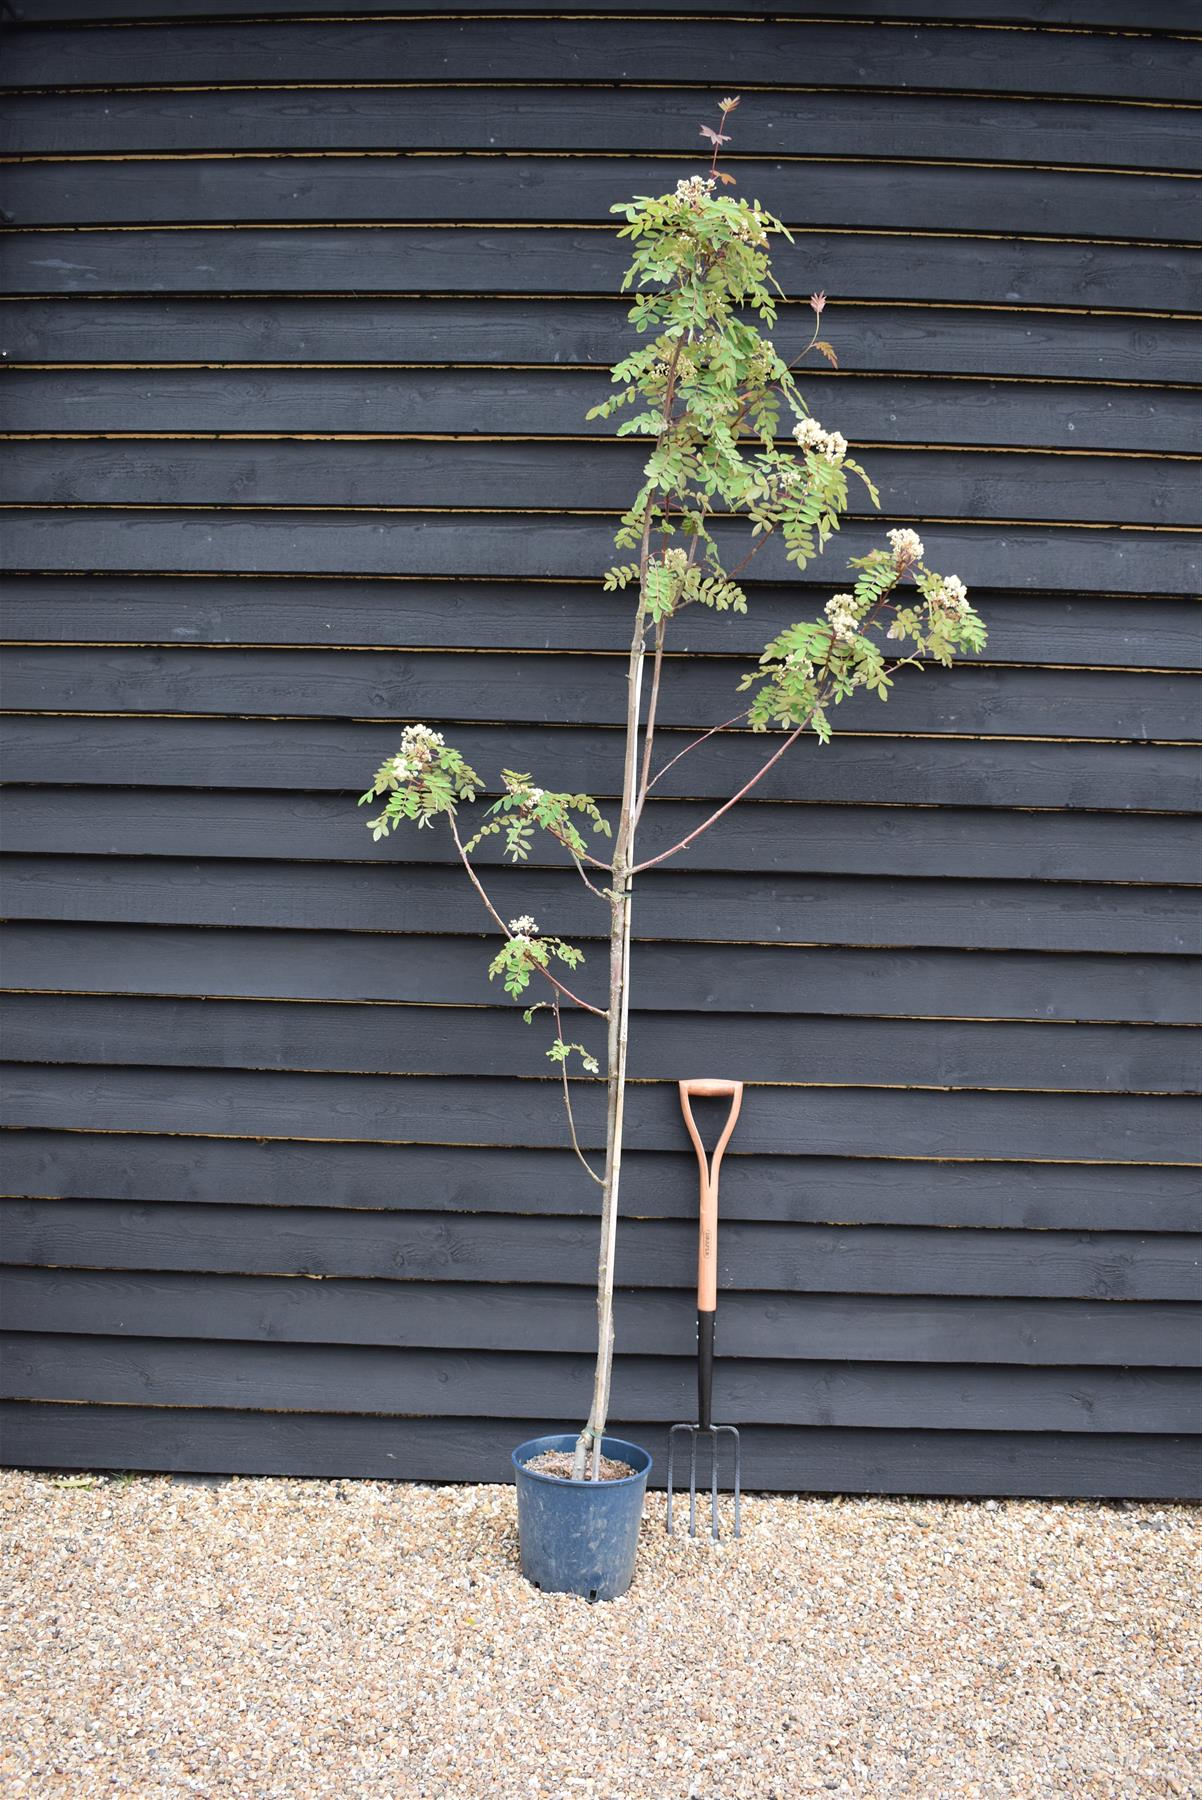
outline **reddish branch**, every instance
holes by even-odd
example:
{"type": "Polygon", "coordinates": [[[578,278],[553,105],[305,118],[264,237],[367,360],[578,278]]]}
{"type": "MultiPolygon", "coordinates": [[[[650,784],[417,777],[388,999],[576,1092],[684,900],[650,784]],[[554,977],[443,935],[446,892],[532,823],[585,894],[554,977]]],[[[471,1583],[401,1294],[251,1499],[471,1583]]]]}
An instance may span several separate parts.
{"type": "MultiPolygon", "coordinates": [[[[488,912],[508,941],[512,938],[512,934],[486,892],[473,867],[461,840],[453,812],[448,814],[451,833],[465,870],[488,912]]],[[[608,1018],[607,1012],[594,1006],[580,998],[545,967],[540,964],[533,964],[557,992],[581,1009],[601,1018],[608,1018]]]]}

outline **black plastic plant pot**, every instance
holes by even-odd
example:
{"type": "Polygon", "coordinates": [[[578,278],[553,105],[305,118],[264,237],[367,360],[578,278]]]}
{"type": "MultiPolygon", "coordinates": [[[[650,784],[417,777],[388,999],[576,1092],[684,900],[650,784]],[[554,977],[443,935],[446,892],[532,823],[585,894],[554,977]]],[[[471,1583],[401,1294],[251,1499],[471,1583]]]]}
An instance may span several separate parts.
{"type": "Polygon", "coordinates": [[[543,1436],[523,1443],[512,1454],[516,1482],[522,1572],[532,1584],[544,1591],[573,1593],[591,1601],[616,1599],[628,1590],[633,1575],[647,1480],[653,1462],[649,1453],[631,1442],[607,1437],[602,1440],[602,1455],[629,1465],[636,1472],[620,1480],[594,1482],[566,1480],[533,1472],[526,1465],[547,1451],[574,1451],[576,1434],[543,1436]]]}

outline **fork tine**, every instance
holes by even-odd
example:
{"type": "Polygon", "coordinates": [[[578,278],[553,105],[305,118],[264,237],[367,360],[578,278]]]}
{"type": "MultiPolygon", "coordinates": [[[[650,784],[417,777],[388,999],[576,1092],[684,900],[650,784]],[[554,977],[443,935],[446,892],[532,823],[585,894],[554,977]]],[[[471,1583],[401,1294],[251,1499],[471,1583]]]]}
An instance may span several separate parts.
{"type": "Polygon", "coordinates": [[[692,1429],[687,1425],[678,1424],[670,1427],[668,1439],[666,1532],[672,1534],[673,1525],[674,1468],[677,1444],[676,1435],[679,1431],[692,1429]]]}
{"type": "Polygon", "coordinates": [[[738,1539],[741,1535],[741,1442],[738,1429],[729,1425],[714,1426],[715,1459],[717,1455],[717,1433],[728,1433],[733,1441],[734,1466],[733,1471],[733,1503],[734,1525],[733,1536],[738,1539]]]}
{"type": "Polygon", "coordinates": [[[718,1442],[717,1427],[711,1431],[711,1537],[714,1542],[719,1540],[718,1507],[718,1442]]]}
{"type": "Polygon", "coordinates": [[[721,1477],[719,1434],[725,1433],[732,1439],[733,1459],[733,1537],[741,1538],[741,1443],[738,1429],[729,1425],[699,1426],[693,1423],[680,1422],[670,1427],[668,1438],[666,1532],[673,1534],[677,1485],[676,1471],[677,1433],[689,1433],[689,1518],[688,1535],[697,1536],[697,1520],[699,1439],[704,1436],[708,1439],[711,1458],[709,1478],[711,1514],[710,1535],[712,1540],[719,1541],[721,1537],[720,1521],[721,1477]]]}
{"type": "Polygon", "coordinates": [[[666,1517],[666,1531],[668,1535],[672,1535],[673,1480],[674,1432],[670,1429],[668,1439],[666,1517]]]}

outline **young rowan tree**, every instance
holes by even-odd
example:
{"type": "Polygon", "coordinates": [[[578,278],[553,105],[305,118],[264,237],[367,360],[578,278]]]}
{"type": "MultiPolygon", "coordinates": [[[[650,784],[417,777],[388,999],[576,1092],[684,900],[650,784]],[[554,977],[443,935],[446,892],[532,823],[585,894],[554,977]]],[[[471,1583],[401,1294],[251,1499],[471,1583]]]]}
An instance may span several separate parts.
{"type": "MultiPolygon", "coordinates": [[[[757,202],[736,198],[717,162],[737,100],[726,99],[718,128],[701,127],[714,149],[707,174],[679,180],[673,192],[615,205],[634,255],[622,287],[638,291],[628,319],[647,341],[613,366],[614,392],[589,412],[590,420],[623,417],[616,434],[650,442],[641,486],[619,524],[614,543],[628,557],[604,574],[604,591],[630,593],[633,613],[627,668],[621,797],[613,830],[592,796],[540,788],[524,773],[502,770],[500,793],[466,841],[459,826],[459,804],[474,802],[486,785],[441,733],[421,723],[406,727],[398,754],[384,762],[360,804],[384,797],[383,809],[369,823],[377,840],[407,821],[448,828],[464,869],[502,938],[488,971],[518,1001],[536,984],[549,995],[524,1011],[528,1023],[545,1005],[555,1024],[548,1056],[559,1068],[571,1145],[602,1194],[597,1294],[598,1344],[591,1410],[577,1441],[573,1476],[596,1475],[608,1413],[613,1347],[613,1287],[627,1069],[632,903],[637,877],[683,853],[749,793],[807,730],[829,743],[832,710],[863,689],[886,700],[898,668],[930,661],[950,667],[957,652],[982,650],[986,633],[960,579],[927,568],[923,543],[912,529],[889,530],[886,547],[850,559],[851,587],[828,600],[821,615],[778,632],[740,683],[748,704],[655,769],[656,722],[669,632],[686,607],[745,613],[748,600],[738,578],[770,537],[783,542],[785,557],[801,571],[826,548],[847,510],[852,477],[879,507],[878,492],[840,434],[813,418],[788,365],[763,331],[777,320],[769,240],[791,234],[757,202]],[[504,921],[472,861],[481,842],[497,836],[511,861],[524,861],[540,833],[555,841],[608,913],[609,1003],[599,1008],[575,993],[567,980],[584,958],[581,950],[523,916],[504,921]],[[648,796],[671,767],[714,735],[741,725],[759,734],[775,729],[782,739],[752,777],[681,840],[640,860],[635,844],[648,796]],[[590,1076],[600,1068],[588,1049],[562,1035],[565,1006],[605,1021],[607,1114],[604,1169],[594,1170],[580,1146],[567,1071],[574,1055],[590,1076]],[[731,518],[750,523],[752,545],[729,569],[712,527],[731,518]],[[598,855],[597,837],[612,840],[609,856],[598,855]]],[[[813,335],[795,362],[814,350],[835,362],[834,351],[818,337],[826,297],[815,293],[813,335]]]]}

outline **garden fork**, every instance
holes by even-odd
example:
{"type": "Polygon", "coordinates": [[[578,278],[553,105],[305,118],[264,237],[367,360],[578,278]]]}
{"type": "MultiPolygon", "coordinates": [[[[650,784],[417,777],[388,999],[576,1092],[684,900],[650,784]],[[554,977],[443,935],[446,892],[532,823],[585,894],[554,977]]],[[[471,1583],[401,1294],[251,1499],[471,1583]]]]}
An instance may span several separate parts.
{"type": "Polygon", "coordinates": [[[740,1537],[741,1455],[738,1429],[730,1425],[714,1425],[712,1419],[713,1354],[717,1288],[716,1275],[717,1200],[720,1163],[738,1117],[743,1095],[743,1082],[711,1078],[700,1078],[678,1082],[682,1112],[698,1158],[700,1173],[700,1217],[697,1290],[698,1352],[698,1422],[676,1424],[670,1428],[667,1473],[667,1532],[672,1533],[674,1459],[678,1433],[690,1435],[689,1482],[689,1535],[696,1537],[697,1463],[699,1438],[706,1435],[710,1441],[711,1537],[718,1540],[718,1494],[719,1434],[729,1434],[733,1442],[734,1537],[740,1537]],[[727,1122],[709,1161],[690,1106],[690,1097],[731,1097],[727,1122]]]}

